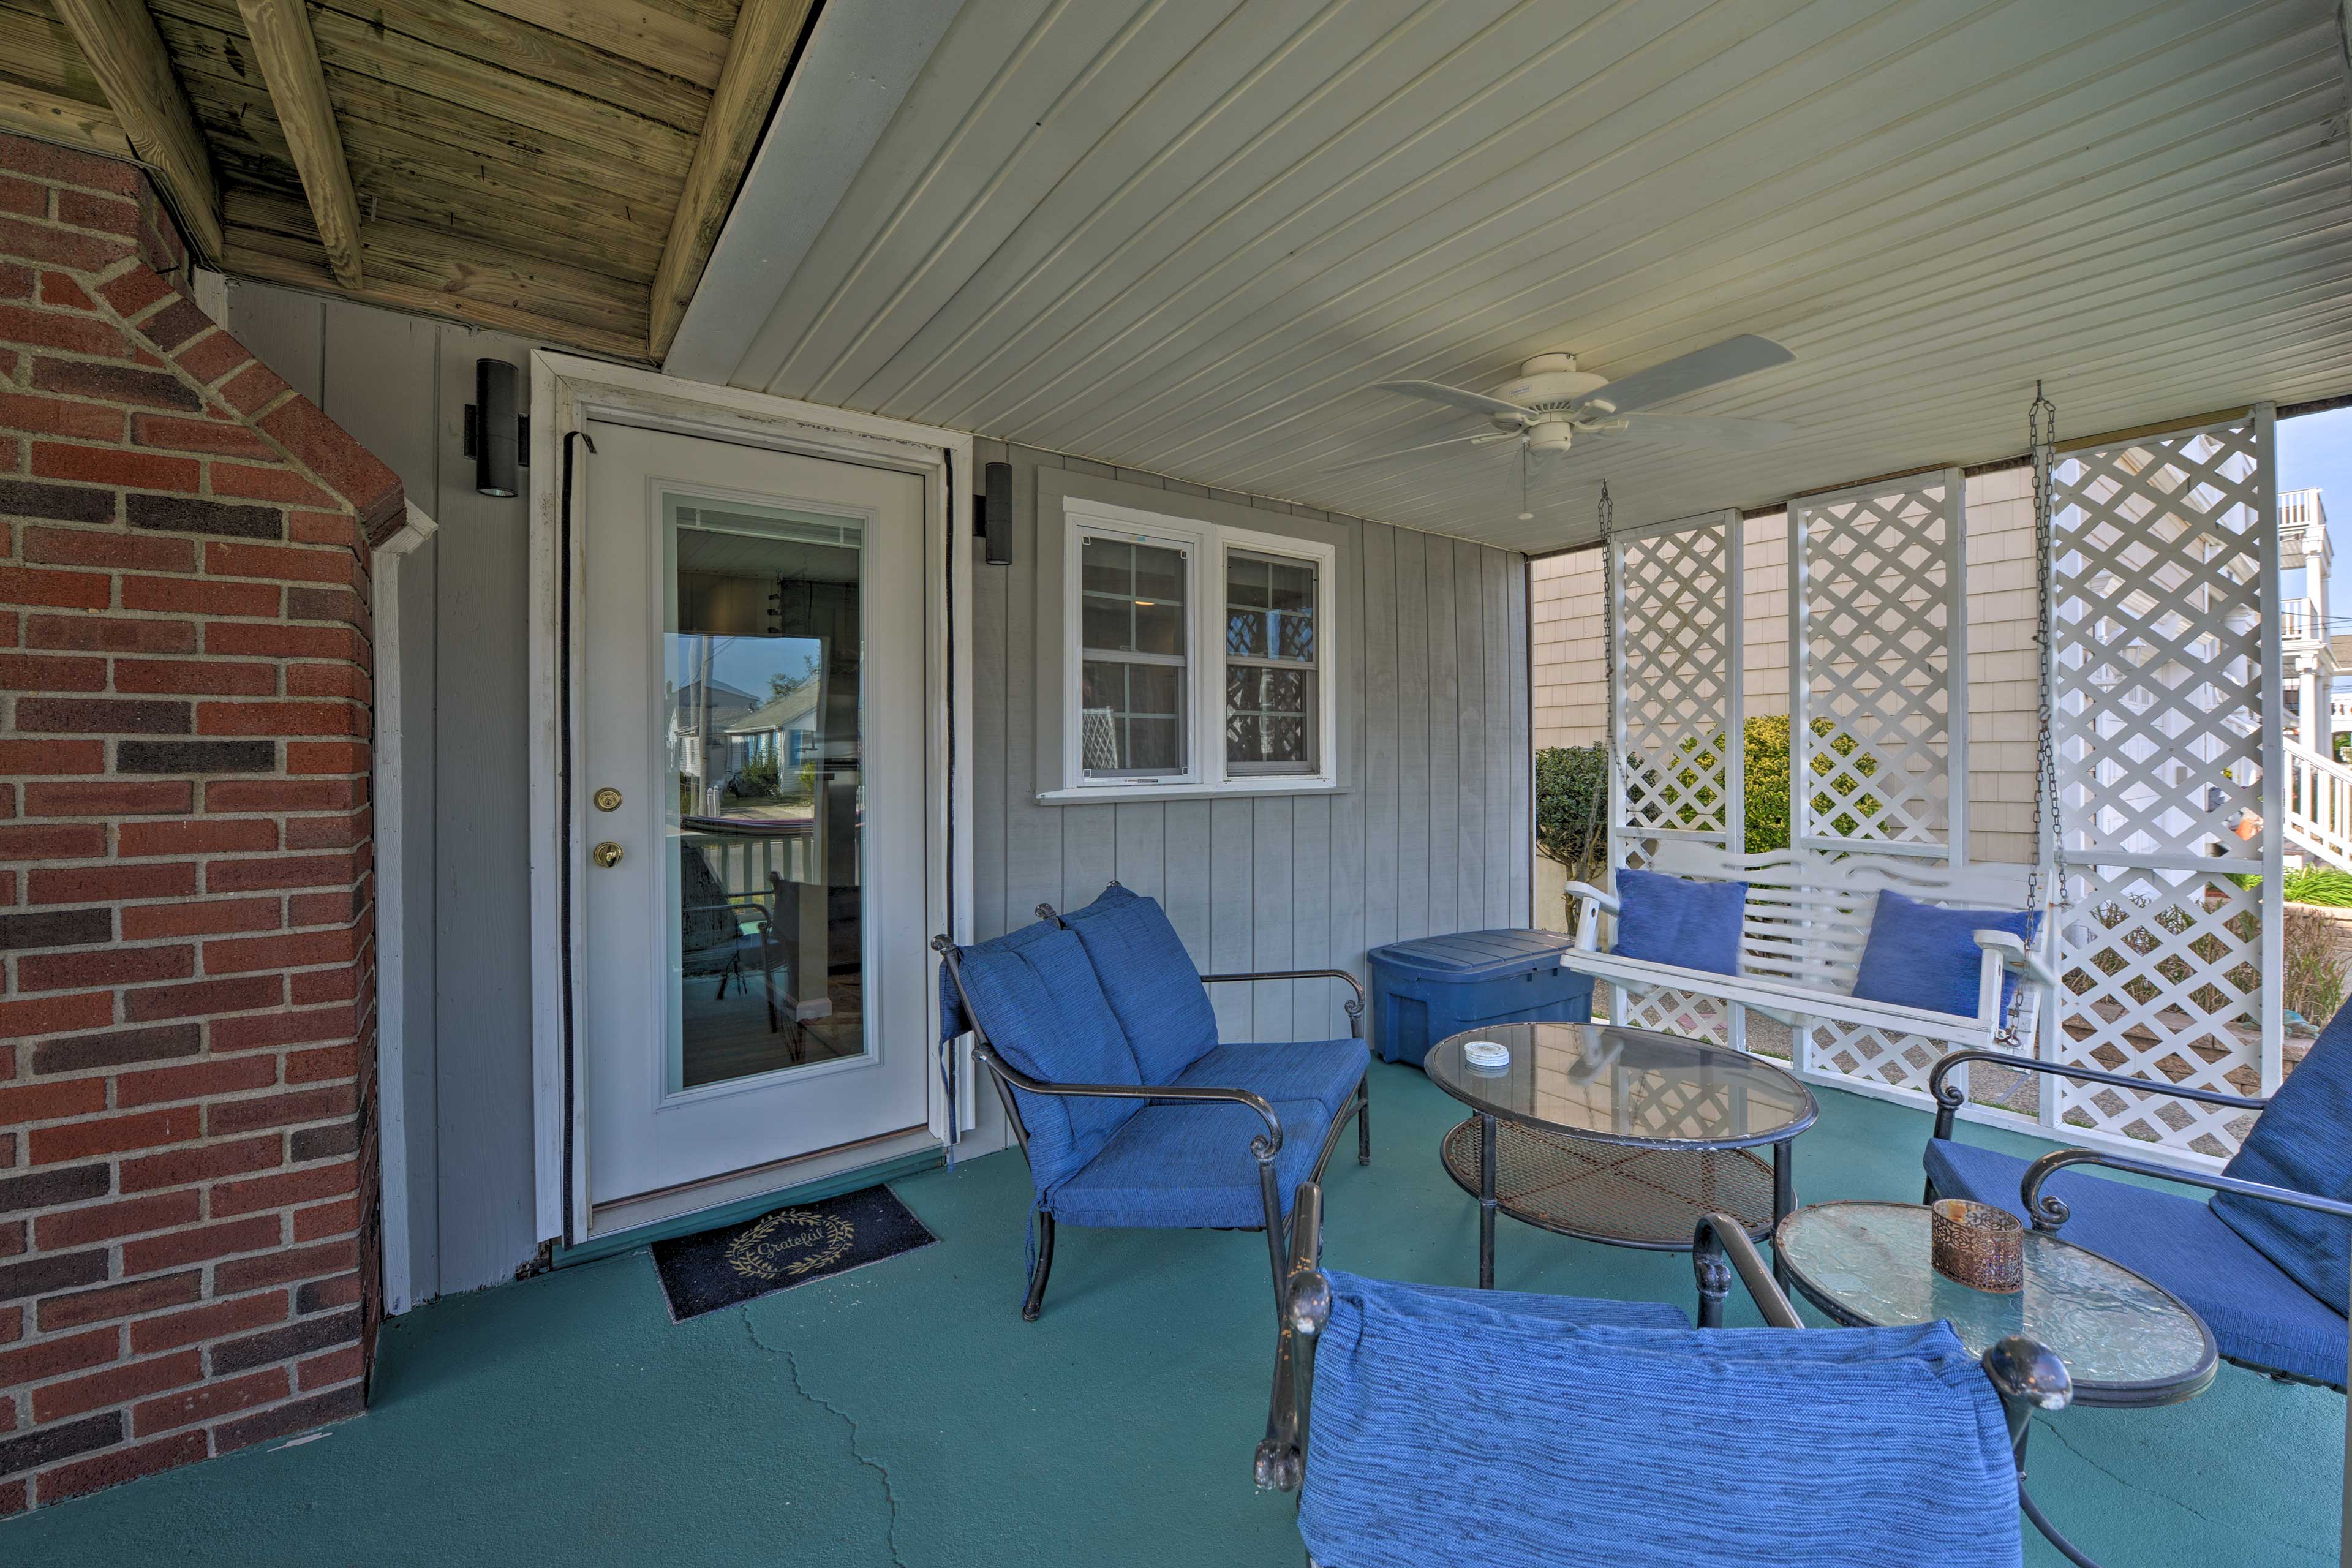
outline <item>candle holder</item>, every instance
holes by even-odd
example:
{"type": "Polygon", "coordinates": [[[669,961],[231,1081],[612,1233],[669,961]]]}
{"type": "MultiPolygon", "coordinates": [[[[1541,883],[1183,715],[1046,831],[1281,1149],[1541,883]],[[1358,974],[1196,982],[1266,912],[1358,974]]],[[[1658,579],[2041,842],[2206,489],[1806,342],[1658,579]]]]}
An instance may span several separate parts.
{"type": "Polygon", "coordinates": [[[1991,1205],[1961,1199],[1941,1199],[1931,1205],[1931,1264],[1938,1274],[1972,1289],[1991,1293],[2014,1293],[2021,1290],[2023,1271],[2023,1226],[2014,1215],[1991,1205]]]}

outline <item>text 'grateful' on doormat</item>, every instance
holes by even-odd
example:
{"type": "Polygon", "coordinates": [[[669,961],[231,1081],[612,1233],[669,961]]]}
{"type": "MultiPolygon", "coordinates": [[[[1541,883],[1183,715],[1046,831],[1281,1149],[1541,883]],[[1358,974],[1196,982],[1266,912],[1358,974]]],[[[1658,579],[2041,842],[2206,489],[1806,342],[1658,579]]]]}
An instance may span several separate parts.
{"type": "Polygon", "coordinates": [[[932,1244],[938,1239],[887,1187],[879,1184],[810,1203],[780,1208],[757,1218],[653,1244],[652,1256],[674,1321],[679,1321],[778,1290],[802,1285],[932,1244]]]}

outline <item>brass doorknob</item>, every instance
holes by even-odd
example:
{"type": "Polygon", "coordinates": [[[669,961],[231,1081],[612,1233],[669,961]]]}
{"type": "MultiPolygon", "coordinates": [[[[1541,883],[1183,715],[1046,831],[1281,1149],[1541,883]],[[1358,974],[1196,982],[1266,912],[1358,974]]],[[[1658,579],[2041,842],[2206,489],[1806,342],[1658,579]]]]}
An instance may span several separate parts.
{"type": "Polygon", "coordinates": [[[610,868],[621,861],[624,855],[623,847],[617,843],[610,840],[598,843],[592,850],[592,858],[600,868],[610,868]]]}

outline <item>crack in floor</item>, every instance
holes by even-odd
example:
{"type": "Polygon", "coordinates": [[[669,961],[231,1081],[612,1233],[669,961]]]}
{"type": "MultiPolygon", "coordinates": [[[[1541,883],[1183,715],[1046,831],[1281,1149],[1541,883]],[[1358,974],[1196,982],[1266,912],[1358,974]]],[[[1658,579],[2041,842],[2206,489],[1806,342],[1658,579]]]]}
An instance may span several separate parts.
{"type": "MultiPolygon", "coordinates": [[[[2062,1429],[2045,1419],[2036,1419],[2034,1426],[2044,1432],[2078,1459],[2127,1490],[2173,1505],[2208,1524],[2220,1523],[2212,1517],[2178,1498],[2156,1491],[2135,1482],[2073,1443],[2062,1429]]],[[[2333,1560],[2297,1542],[2268,1537],[2276,1544],[2307,1555],[2314,1562],[2328,1562],[2333,1560]]]]}
{"type": "Polygon", "coordinates": [[[787,1347],[772,1346],[761,1339],[747,1303],[741,1310],[741,1320],[749,1340],[759,1352],[783,1359],[795,1393],[803,1401],[819,1407],[841,1421],[847,1428],[849,1454],[856,1462],[875,1471],[879,1476],[890,1515],[885,1541],[896,1568],[909,1568],[898,1548],[896,1533],[900,1510],[887,1466],[863,1453],[858,1444],[858,1422],[845,1411],[814,1393],[803,1384],[793,1352],[787,1347]]]}

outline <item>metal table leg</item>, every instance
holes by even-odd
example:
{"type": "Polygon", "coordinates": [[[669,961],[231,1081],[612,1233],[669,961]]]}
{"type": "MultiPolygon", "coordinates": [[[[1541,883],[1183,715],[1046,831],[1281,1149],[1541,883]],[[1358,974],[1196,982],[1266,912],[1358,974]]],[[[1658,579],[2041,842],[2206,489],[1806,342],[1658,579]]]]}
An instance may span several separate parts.
{"type": "Polygon", "coordinates": [[[1497,1187],[1497,1121],[1492,1114],[1481,1113],[1480,1118],[1480,1204],[1479,1289],[1492,1289],[1494,1285],[1496,1217],[1498,1209],[1497,1187]]]}
{"type": "Polygon", "coordinates": [[[2030,1427],[2020,1427],[2015,1445],[2015,1455],[2019,1468],[2018,1492],[2021,1508],[2028,1519],[2051,1544],[2077,1568],[2102,1568],[2099,1563],[2073,1544],[2048,1519],[2027,1489],[2024,1467],[2026,1438],[2030,1427]]]}
{"type": "Polygon", "coordinates": [[[1793,1139],[1773,1144],[1773,1233],[1771,1238],[1775,1281],[1785,1290],[1789,1288],[1788,1277],[1778,1248],[1777,1234],[1779,1226],[1794,1209],[1793,1139]]]}

